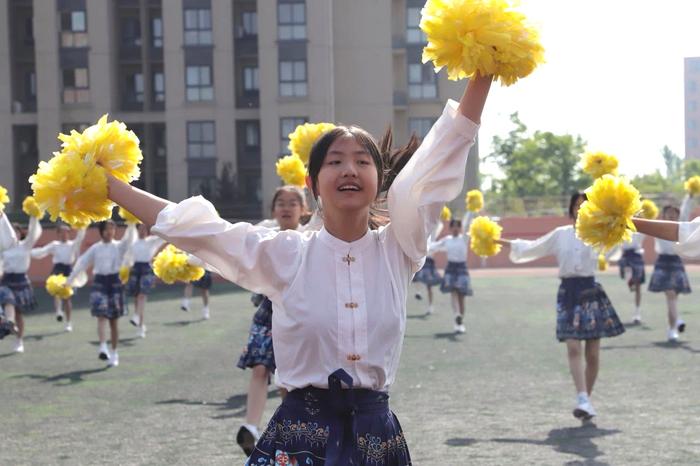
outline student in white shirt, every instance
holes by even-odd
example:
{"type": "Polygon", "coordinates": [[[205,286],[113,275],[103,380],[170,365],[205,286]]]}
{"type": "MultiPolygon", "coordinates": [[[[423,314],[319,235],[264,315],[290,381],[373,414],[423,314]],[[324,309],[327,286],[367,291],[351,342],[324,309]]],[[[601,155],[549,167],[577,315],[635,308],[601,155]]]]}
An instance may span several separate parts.
{"type": "Polygon", "coordinates": [[[447,253],[447,264],[441,286],[441,292],[451,294],[451,299],[455,320],[455,333],[466,333],[466,328],[464,324],[465,304],[465,296],[473,296],[473,292],[467,264],[469,236],[463,232],[468,231],[473,215],[470,211],[465,216],[463,221],[454,218],[450,220],[448,235],[429,246],[429,251],[434,252],[443,251],[447,253]]]}
{"type": "Polygon", "coordinates": [[[70,286],[77,286],[77,278],[91,266],[93,273],[93,282],[90,297],[91,314],[98,319],[97,331],[100,343],[98,357],[102,360],[107,360],[110,367],[119,365],[119,358],[117,350],[119,336],[118,329],[118,319],[125,314],[123,286],[119,278],[119,269],[124,261],[124,257],[136,236],[135,225],[131,224],[127,228],[121,240],[115,240],[116,224],[111,220],[99,222],[98,226],[101,240],[92,245],[77,261],[73,270],[67,281],[70,286]],[[107,345],[106,330],[108,323],[110,328],[111,352],[107,345]]]}
{"type": "MultiPolygon", "coordinates": [[[[600,349],[600,339],[620,335],[625,331],[624,327],[601,285],[594,280],[598,261],[598,253],[577,238],[573,224],[558,228],[536,240],[514,240],[504,242],[510,245],[510,259],[515,263],[523,263],[547,256],[555,256],[558,262],[561,281],[557,296],[557,308],[556,335],[558,340],[566,343],[569,366],[577,393],[576,406],[573,413],[576,418],[587,420],[597,415],[590,400],[599,369],[600,349]],[[585,341],[585,351],[581,343],[585,341]]],[[[586,198],[585,193],[575,193],[571,198],[569,206],[569,214],[574,224],[581,204],[586,198]]]]}
{"type": "MultiPolygon", "coordinates": [[[[666,295],[668,320],[669,326],[667,332],[667,338],[669,342],[676,342],[679,338],[679,332],[685,331],[686,323],[678,316],[678,298],[680,294],[690,294],[691,290],[683,262],[678,253],[674,242],[656,239],[655,248],[658,255],[650,281],[648,290],[652,292],[662,292],[666,295]]],[[[675,205],[665,205],[662,210],[662,219],[669,221],[687,221],[690,214],[690,196],[686,195],[679,210],[675,205]]]]}
{"type": "Polygon", "coordinates": [[[249,464],[271,463],[280,454],[291,462],[341,465],[382,463],[387,466],[410,465],[410,457],[400,425],[388,406],[388,391],[395,378],[406,324],[406,298],[413,275],[424,264],[429,234],[438,223],[442,207],[461,193],[469,150],[473,145],[492,77],[471,78],[460,103],[449,101],[443,113],[415,153],[395,179],[390,170],[402,166],[402,150],[391,154],[386,144],[378,145],[372,136],[360,128],[340,126],[327,132],[314,144],[310,156],[307,185],[321,206],[324,226],[319,232],[276,231],[246,223],[231,224],[220,218],[212,204],[198,196],[174,205],[108,176],[110,198],[153,227],[151,231],[205,261],[224,277],[252,291],[265,294],[273,304],[273,331],[278,384],[289,391],[249,458],[249,464]],[[388,218],[376,214],[375,202],[388,191],[388,218]]]}
{"type": "Polygon", "coordinates": [[[130,320],[131,324],[139,328],[139,335],[142,339],[146,337],[146,328],[144,316],[147,296],[152,290],[156,280],[151,264],[152,259],[165,243],[165,241],[158,237],[153,235],[149,235],[149,229],[146,225],[140,224],[137,227],[138,237],[135,242],[131,245],[127,255],[126,266],[130,266],[129,279],[127,283],[127,295],[134,298],[135,302],[135,309],[134,314],[130,320]]]}
{"type": "Polygon", "coordinates": [[[16,323],[17,335],[14,351],[22,354],[25,350],[23,339],[25,332],[24,314],[35,309],[36,303],[32,286],[27,275],[31,260],[31,250],[42,234],[42,228],[38,218],[30,216],[28,228],[26,233],[20,224],[10,224],[4,212],[0,219],[0,245],[2,249],[0,256],[2,260],[2,278],[0,282],[0,304],[3,308],[6,318],[11,322],[16,323]]]}
{"type": "MultiPolygon", "coordinates": [[[[69,240],[69,235],[71,230],[69,226],[60,222],[56,226],[56,234],[58,239],[53,241],[42,247],[36,248],[31,251],[32,258],[37,259],[41,259],[48,256],[52,256],[53,266],[51,274],[56,275],[60,274],[67,277],[71,274],[74,263],[79,255],[81,246],[86,234],[86,229],[79,229],[74,240],[69,240]]],[[[58,297],[54,297],[54,307],[57,321],[62,322],[65,316],[66,324],[64,329],[68,332],[72,332],[73,328],[71,319],[72,315],[72,303],[71,298],[62,300],[58,297]]]]}
{"type": "Polygon", "coordinates": [[[623,243],[622,248],[622,256],[619,261],[620,275],[622,279],[628,279],[627,283],[630,290],[635,293],[635,309],[633,315],[633,324],[637,325],[641,323],[641,285],[645,283],[645,267],[643,255],[644,253],[643,245],[644,235],[636,231],[629,242],[623,243]]]}
{"type": "MultiPolygon", "coordinates": [[[[427,315],[431,315],[434,311],[433,302],[433,286],[439,285],[442,283],[443,279],[436,267],[435,261],[432,255],[432,251],[429,250],[424,265],[415,275],[413,281],[419,283],[423,283],[426,287],[428,302],[428,309],[426,313],[427,315]]],[[[429,245],[440,237],[443,227],[443,223],[441,220],[429,239],[429,245]]],[[[416,293],[416,299],[422,299],[422,295],[420,293],[416,293]]]]}

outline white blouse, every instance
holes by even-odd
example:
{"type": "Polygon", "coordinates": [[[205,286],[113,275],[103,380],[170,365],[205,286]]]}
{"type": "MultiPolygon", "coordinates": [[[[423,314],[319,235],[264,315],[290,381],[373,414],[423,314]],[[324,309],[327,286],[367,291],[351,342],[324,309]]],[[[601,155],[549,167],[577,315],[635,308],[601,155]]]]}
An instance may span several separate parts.
{"type": "Polygon", "coordinates": [[[51,255],[53,264],[63,264],[72,265],[75,261],[80,251],[81,246],[86,234],[86,229],[79,229],[74,240],[68,240],[64,242],[55,240],[42,247],[33,249],[31,253],[32,258],[37,259],[42,259],[47,256],[51,255]]]}
{"type": "Polygon", "coordinates": [[[622,250],[625,251],[630,251],[628,250],[634,251],[639,254],[643,254],[644,252],[643,246],[644,236],[643,234],[638,232],[633,232],[630,241],[622,243],[622,250]]]}
{"type": "MultiPolygon", "coordinates": [[[[447,253],[447,258],[448,262],[467,262],[468,256],[468,249],[470,239],[468,233],[463,233],[456,236],[449,234],[436,242],[429,243],[429,253],[431,253],[443,251],[447,253]]],[[[468,232],[472,220],[475,215],[471,212],[467,212],[463,218],[462,223],[464,232],[468,232]]]]}
{"type": "Polygon", "coordinates": [[[42,228],[38,218],[34,217],[30,217],[26,238],[20,241],[17,241],[16,235],[6,215],[2,215],[3,219],[3,223],[7,222],[5,227],[0,229],[0,235],[4,236],[2,243],[10,246],[2,250],[1,256],[2,260],[2,268],[4,273],[15,273],[24,274],[28,271],[31,260],[31,250],[42,234],[42,228]],[[10,233],[6,230],[8,225],[10,233]]]}
{"type": "Polygon", "coordinates": [[[73,286],[78,286],[76,279],[81,273],[86,271],[91,265],[93,269],[93,275],[105,275],[118,274],[126,253],[135,240],[136,234],[136,225],[130,224],[127,228],[121,240],[113,240],[110,242],[105,242],[101,240],[94,244],[84,253],[78,259],[72,272],[67,281],[73,286]]]}
{"type": "Polygon", "coordinates": [[[353,242],[345,242],[333,236],[324,228],[319,231],[278,231],[245,223],[229,223],[220,218],[211,203],[199,196],[165,207],[159,214],[152,231],[178,247],[202,259],[224,277],[253,292],[265,294],[273,303],[273,325],[279,385],[290,390],[310,386],[326,388],[328,376],[341,367],[353,377],[355,387],[387,390],[396,377],[406,321],[406,295],[413,275],[423,264],[426,253],[428,236],[438,222],[442,206],[461,193],[469,150],[475,139],[479,127],[457,111],[457,102],[449,101],[443,113],[414,155],[394,181],[388,195],[388,209],[391,223],[377,230],[368,230],[363,237],[353,242]]]}
{"type": "MultiPolygon", "coordinates": [[[[670,241],[659,239],[655,239],[655,250],[657,254],[676,255],[681,252],[677,243],[670,241]]],[[[685,195],[681,204],[679,216],[679,222],[688,222],[691,211],[691,198],[689,195],[685,195]]]]}
{"type": "Polygon", "coordinates": [[[511,242],[510,260],[515,263],[526,263],[544,257],[552,255],[556,257],[559,267],[559,277],[563,278],[574,277],[587,277],[594,276],[598,264],[597,259],[599,254],[592,248],[586,245],[576,237],[575,230],[571,224],[557,228],[546,235],[535,240],[526,240],[516,239],[511,242]]]}
{"type": "Polygon", "coordinates": [[[129,265],[133,262],[141,262],[150,263],[153,258],[160,248],[165,244],[164,240],[157,236],[152,235],[142,239],[140,238],[135,240],[129,251],[129,265]]]}

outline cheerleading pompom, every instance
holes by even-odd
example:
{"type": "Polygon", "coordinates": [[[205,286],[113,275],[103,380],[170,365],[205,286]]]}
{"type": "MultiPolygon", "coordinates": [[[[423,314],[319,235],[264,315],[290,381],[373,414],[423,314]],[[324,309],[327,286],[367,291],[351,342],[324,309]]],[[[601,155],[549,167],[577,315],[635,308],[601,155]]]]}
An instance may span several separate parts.
{"type": "Polygon", "coordinates": [[[483,194],[478,189],[468,191],[465,199],[466,205],[467,210],[474,212],[478,212],[483,209],[484,201],[483,194]]]}
{"type": "Polygon", "coordinates": [[[617,175],[618,163],[618,159],[613,155],[602,152],[590,152],[583,155],[582,160],[582,169],[596,180],[606,174],[617,175]]]}
{"type": "Polygon", "coordinates": [[[40,208],[33,196],[29,196],[24,199],[22,206],[23,210],[28,216],[33,217],[39,218],[43,217],[44,213],[40,208]]]}
{"type": "Polygon", "coordinates": [[[68,286],[66,282],[68,278],[61,274],[56,275],[51,275],[47,278],[46,283],[46,289],[48,293],[52,296],[57,297],[61,299],[68,299],[73,295],[73,291],[72,287],[68,286]]]}
{"type": "Polygon", "coordinates": [[[472,77],[476,75],[487,76],[492,75],[507,86],[528,75],[540,64],[544,62],[544,49],[540,42],[538,31],[530,24],[522,13],[515,11],[507,0],[428,0],[423,8],[420,26],[427,38],[427,44],[423,51],[422,63],[432,61],[436,72],[446,66],[449,80],[457,80],[472,77]]]}
{"type": "Polygon", "coordinates": [[[87,221],[75,221],[71,223],[69,223],[70,227],[74,229],[79,230],[85,229],[90,226],[91,222],[89,220],[87,221]]]}
{"type": "Polygon", "coordinates": [[[4,210],[5,206],[10,202],[10,197],[9,197],[7,189],[2,186],[0,186],[0,212],[1,214],[4,210]]]}
{"type": "Polygon", "coordinates": [[[311,150],[316,141],[325,133],[335,128],[335,124],[322,122],[323,123],[306,123],[297,126],[293,132],[289,134],[289,143],[288,147],[292,155],[296,156],[302,161],[304,165],[308,165],[311,150]]]}
{"type": "Polygon", "coordinates": [[[684,186],[685,190],[692,196],[700,194],[700,176],[693,176],[689,178],[689,179],[685,181],[684,186]]]}
{"type": "Polygon", "coordinates": [[[451,211],[448,206],[444,205],[441,211],[440,218],[443,221],[450,221],[452,217],[452,215],[451,211]]]}
{"type": "Polygon", "coordinates": [[[641,204],[641,211],[639,212],[639,216],[645,219],[653,220],[657,218],[659,214],[659,210],[656,204],[652,201],[648,199],[644,199],[641,204]]]}
{"type": "Polygon", "coordinates": [[[598,257],[598,270],[601,271],[606,271],[608,267],[608,263],[606,258],[605,255],[601,254],[598,257]]]}
{"type": "Polygon", "coordinates": [[[119,270],[119,278],[121,283],[124,284],[128,283],[130,276],[130,268],[127,266],[121,266],[119,270]]]}
{"type": "Polygon", "coordinates": [[[642,207],[638,190],[631,185],[626,179],[609,175],[605,175],[596,180],[591,188],[586,190],[587,199],[580,207],[576,222],[576,234],[585,243],[602,251],[608,251],[621,242],[628,242],[631,238],[631,233],[637,231],[631,219],[642,207]]]}
{"type": "Polygon", "coordinates": [[[474,219],[471,224],[469,232],[470,238],[470,246],[476,255],[483,257],[489,257],[497,254],[501,251],[501,246],[498,242],[501,238],[502,227],[487,217],[481,216],[474,219]]]}
{"type": "Polygon", "coordinates": [[[167,284],[172,284],[178,281],[187,283],[200,279],[204,274],[204,268],[189,264],[188,255],[172,245],[168,245],[155,256],[153,263],[153,268],[155,275],[167,284]]]}
{"type": "Polygon", "coordinates": [[[276,170],[277,174],[283,181],[287,185],[302,187],[305,185],[306,169],[302,160],[297,155],[288,155],[283,157],[276,162],[276,170]]]}
{"type": "Polygon", "coordinates": [[[131,224],[138,224],[142,222],[135,216],[130,212],[122,207],[119,207],[118,213],[119,215],[126,223],[131,224]]]}

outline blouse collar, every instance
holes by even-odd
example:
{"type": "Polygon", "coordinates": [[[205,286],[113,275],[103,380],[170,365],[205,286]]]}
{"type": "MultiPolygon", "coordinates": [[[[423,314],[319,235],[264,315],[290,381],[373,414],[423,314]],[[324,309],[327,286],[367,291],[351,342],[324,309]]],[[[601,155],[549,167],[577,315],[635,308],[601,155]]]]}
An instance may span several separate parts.
{"type": "Polygon", "coordinates": [[[328,232],[324,226],[319,230],[318,235],[321,240],[332,249],[339,252],[346,252],[350,250],[354,250],[356,251],[364,249],[371,244],[372,238],[371,231],[369,228],[363,236],[357,240],[351,242],[347,242],[337,238],[328,232]]]}

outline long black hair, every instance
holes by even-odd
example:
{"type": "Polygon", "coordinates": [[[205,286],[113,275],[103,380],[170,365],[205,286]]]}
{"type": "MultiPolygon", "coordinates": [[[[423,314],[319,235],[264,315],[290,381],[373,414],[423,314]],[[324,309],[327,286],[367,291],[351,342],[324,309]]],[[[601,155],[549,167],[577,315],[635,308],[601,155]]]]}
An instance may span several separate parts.
{"type": "Polygon", "coordinates": [[[111,219],[107,219],[98,223],[98,229],[100,237],[103,238],[103,234],[109,224],[116,227],[116,223],[112,220],[111,219]]]}
{"type": "Polygon", "coordinates": [[[23,225],[20,224],[16,222],[12,223],[12,227],[18,232],[19,232],[19,239],[20,241],[25,239],[27,234],[27,232],[23,226],[23,225]]]}
{"type": "Polygon", "coordinates": [[[413,134],[406,145],[392,150],[393,140],[393,134],[391,127],[387,129],[378,143],[368,131],[353,125],[348,126],[340,125],[325,133],[312,147],[309,159],[308,172],[311,182],[312,194],[317,201],[318,197],[317,183],[319,174],[328,151],[333,142],[342,137],[350,136],[368,152],[374,162],[378,179],[378,190],[375,203],[370,208],[370,217],[369,224],[370,228],[375,229],[389,222],[388,212],[382,205],[387,192],[398,174],[407,163],[420,145],[419,139],[413,134]]]}
{"type": "Polygon", "coordinates": [[[581,198],[585,201],[587,200],[587,196],[585,192],[573,192],[570,198],[568,212],[571,219],[575,218],[574,212],[575,206],[579,199],[581,199],[581,198]]]}

